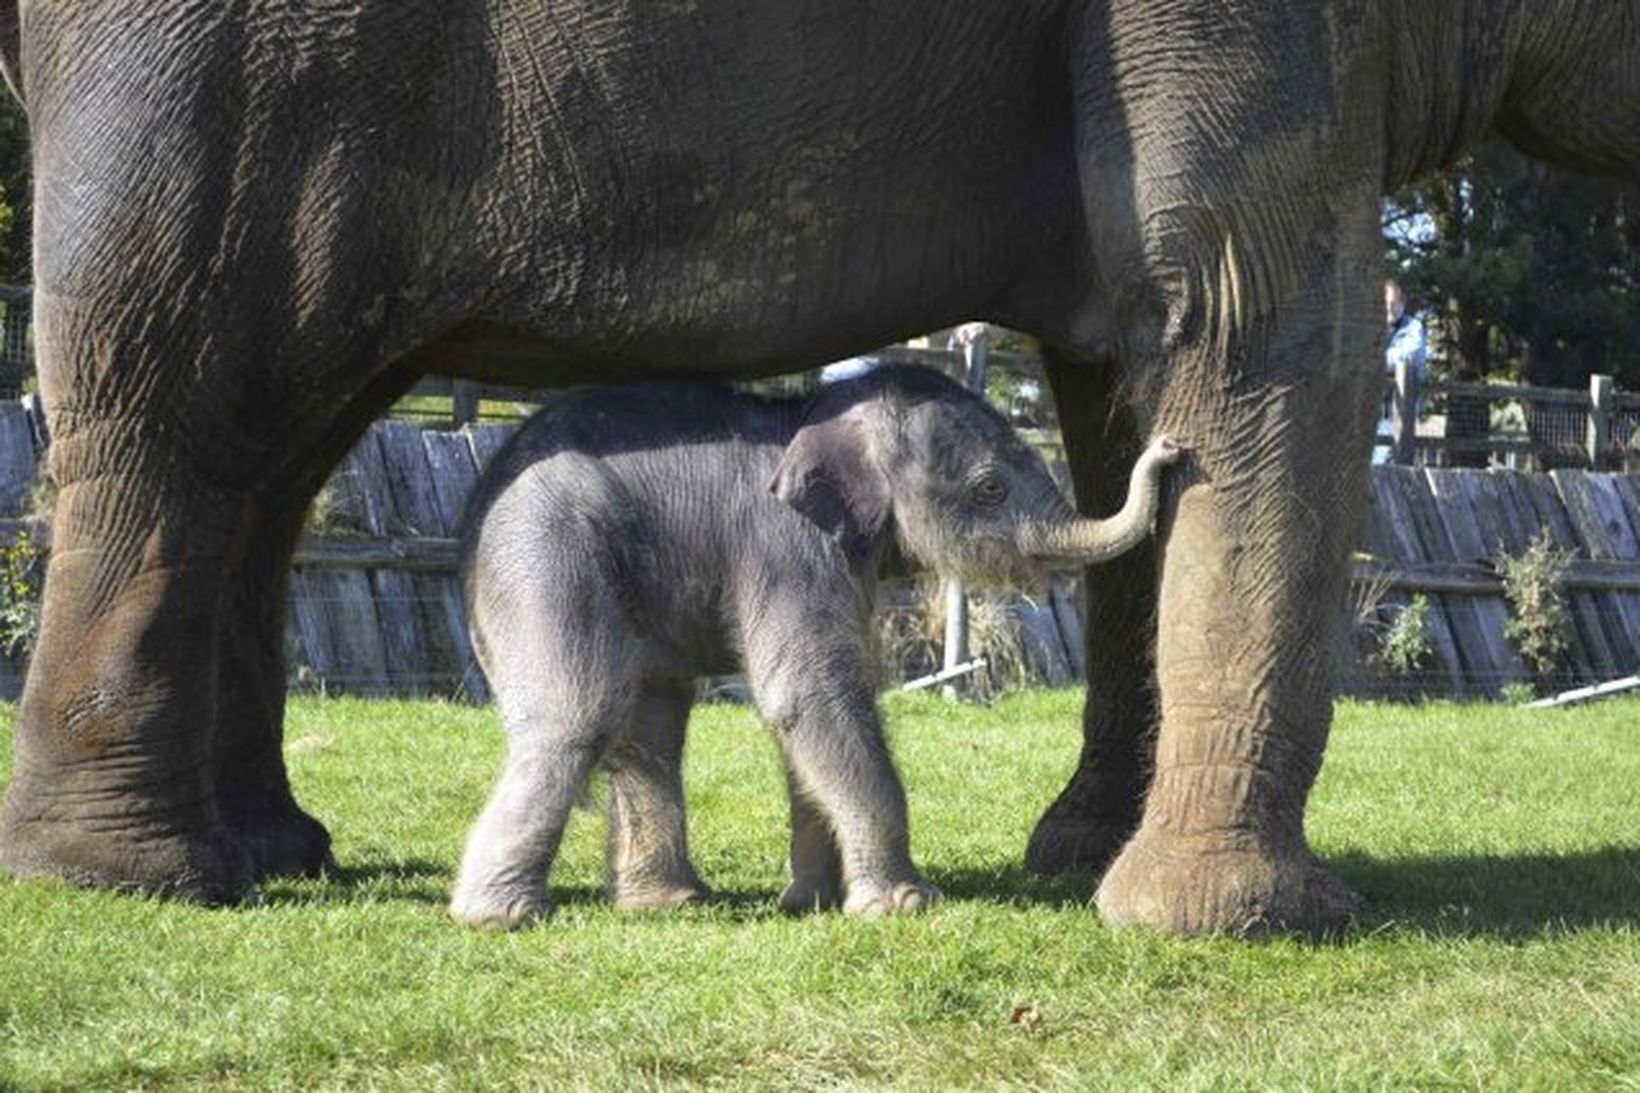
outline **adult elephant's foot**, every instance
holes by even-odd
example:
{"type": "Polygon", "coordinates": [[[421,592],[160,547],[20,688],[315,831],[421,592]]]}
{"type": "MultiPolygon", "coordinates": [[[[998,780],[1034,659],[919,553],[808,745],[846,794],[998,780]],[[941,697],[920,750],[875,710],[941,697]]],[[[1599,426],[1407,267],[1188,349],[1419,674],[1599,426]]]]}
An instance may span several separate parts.
{"type": "Polygon", "coordinates": [[[293,804],[278,810],[230,808],[224,800],[222,807],[225,823],[250,856],[257,878],[288,877],[317,878],[335,869],[336,863],[331,851],[331,837],[325,826],[293,804]]]}
{"type": "Polygon", "coordinates": [[[879,884],[857,881],[851,884],[843,905],[844,913],[853,917],[870,918],[895,915],[919,913],[931,907],[943,897],[940,890],[920,877],[892,884],[879,884]]]}
{"type": "Polygon", "coordinates": [[[550,916],[553,907],[543,889],[485,889],[458,890],[449,905],[449,915],[456,923],[475,929],[499,932],[519,930],[535,924],[550,916]]]}
{"type": "Polygon", "coordinates": [[[51,877],[77,885],[144,892],[216,906],[254,900],[256,873],[251,856],[227,828],[202,820],[191,829],[154,831],[147,826],[154,818],[146,817],[142,826],[130,826],[131,817],[109,809],[70,811],[62,801],[34,793],[22,782],[14,782],[8,790],[0,830],[0,865],[15,878],[51,877]]]}
{"type": "Polygon", "coordinates": [[[1025,858],[1026,867],[1037,874],[1054,875],[1070,872],[1102,873],[1130,838],[1137,824],[1137,816],[1129,814],[1115,814],[1102,810],[1079,790],[1075,780],[1039,820],[1029,840],[1025,858]]]}
{"type": "Polygon", "coordinates": [[[1111,865],[1097,892],[1097,905],[1105,920],[1117,925],[1142,925],[1180,936],[1223,935],[1248,938],[1283,932],[1325,938],[1341,931],[1359,904],[1359,897],[1321,865],[1301,842],[1271,844],[1246,836],[1169,836],[1142,828],[1111,865]]]}
{"type": "Polygon", "coordinates": [[[1048,814],[1042,818],[1034,829],[1027,847],[1025,862],[1027,869],[1042,875],[1082,872],[1098,875],[1104,870],[1132,834],[1132,822],[1113,823],[1094,817],[1048,814]]]}

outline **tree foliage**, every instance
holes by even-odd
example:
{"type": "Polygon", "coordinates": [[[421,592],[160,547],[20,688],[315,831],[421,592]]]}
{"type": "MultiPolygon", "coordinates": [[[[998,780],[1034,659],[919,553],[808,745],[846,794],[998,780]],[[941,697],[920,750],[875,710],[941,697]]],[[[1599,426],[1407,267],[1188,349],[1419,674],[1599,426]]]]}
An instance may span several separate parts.
{"type": "Polygon", "coordinates": [[[1450,376],[1464,380],[1500,376],[1546,386],[1583,387],[1592,372],[1613,373],[1621,386],[1640,388],[1640,192],[1615,182],[1567,173],[1527,159],[1501,142],[1484,146],[1448,173],[1405,189],[1387,205],[1386,226],[1391,262],[1414,301],[1433,314],[1430,337],[1450,376]]]}
{"type": "Polygon", "coordinates": [[[28,284],[31,280],[31,189],[29,144],[26,113],[12,97],[0,89],[0,284],[28,284]]]}

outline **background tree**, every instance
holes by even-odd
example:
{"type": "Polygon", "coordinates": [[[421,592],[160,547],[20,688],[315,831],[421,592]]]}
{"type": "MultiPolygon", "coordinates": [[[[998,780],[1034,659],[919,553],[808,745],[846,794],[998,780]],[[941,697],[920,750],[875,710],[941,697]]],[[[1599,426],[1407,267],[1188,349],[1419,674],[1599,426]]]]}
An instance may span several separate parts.
{"type": "Polygon", "coordinates": [[[21,106],[7,94],[0,90],[0,284],[27,284],[31,281],[30,258],[31,198],[29,148],[26,116],[21,106]]]}
{"type": "Polygon", "coordinates": [[[1415,304],[1430,313],[1430,341],[1448,376],[1455,379],[1508,378],[1545,386],[1582,387],[1593,372],[1613,373],[1621,386],[1640,390],[1640,193],[1609,182],[1567,174],[1529,161],[1502,143],[1487,145],[1446,174],[1404,190],[1385,206],[1391,263],[1415,304]]]}

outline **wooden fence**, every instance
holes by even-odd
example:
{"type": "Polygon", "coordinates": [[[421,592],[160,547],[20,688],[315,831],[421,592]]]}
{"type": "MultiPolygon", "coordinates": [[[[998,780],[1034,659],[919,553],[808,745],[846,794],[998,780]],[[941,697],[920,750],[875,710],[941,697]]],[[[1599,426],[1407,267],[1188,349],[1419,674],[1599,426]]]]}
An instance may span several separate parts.
{"type": "MultiPolygon", "coordinates": [[[[1541,528],[1576,558],[1564,582],[1572,619],[1569,650],[1555,683],[1573,686],[1628,675],[1640,667],[1640,477],[1562,469],[1548,474],[1389,465],[1373,468],[1370,517],[1362,531],[1354,590],[1355,646],[1342,651],[1344,689],[1371,695],[1404,691],[1481,697],[1526,674],[1502,633],[1507,612],[1496,559],[1521,553],[1541,528]],[[1423,671],[1391,677],[1368,655],[1379,632],[1416,593],[1429,598],[1430,661],[1423,671]]],[[[455,571],[455,539],[468,492],[513,425],[482,421],[451,430],[390,419],[376,424],[338,468],[316,507],[313,532],[298,553],[291,581],[287,641],[293,684],[365,693],[455,694],[482,699],[485,685],[474,668],[455,571]]],[[[1080,624],[1064,588],[1041,603],[1018,601],[1009,608],[1034,671],[1056,683],[1081,675],[1080,624]]],[[[36,433],[21,405],[0,403],[0,517],[25,514],[33,491],[36,433]]],[[[884,593],[890,610],[913,609],[902,587],[884,593]]],[[[0,668],[0,690],[16,692],[15,664],[0,668]]],[[[1050,448],[1058,442],[1052,430],[1037,430],[1034,438],[1050,448]]]]}
{"type": "Polygon", "coordinates": [[[1541,475],[1500,469],[1478,470],[1385,466],[1373,468],[1371,501],[1354,583],[1358,618],[1367,630],[1420,593],[1428,598],[1432,662],[1426,670],[1398,680],[1357,661],[1345,674],[1346,687],[1369,693],[1407,689],[1436,694],[1491,696],[1508,683],[1526,680],[1527,671],[1503,634],[1508,613],[1497,559],[1524,553],[1533,537],[1545,533],[1574,559],[1561,584],[1571,612],[1567,656],[1550,683],[1566,687],[1633,674],[1640,664],[1640,479],[1621,474],[1563,470],[1541,475]],[[1372,620],[1375,598],[1381,618],[1372,620]]]}
{"type": "Polygon", "coordinates": [[[1386,389],[1387,421],[1380,431],[1380,456],[1400,465],[1475,467],[1500,466],[1510,469],[1547,471],[1564,468],[1640,472],[1640,393],[1619,391],[1610,375],[1594,374],[1586,391],[1513,385],[1424,382],[1403,362],[1386,389]]]}

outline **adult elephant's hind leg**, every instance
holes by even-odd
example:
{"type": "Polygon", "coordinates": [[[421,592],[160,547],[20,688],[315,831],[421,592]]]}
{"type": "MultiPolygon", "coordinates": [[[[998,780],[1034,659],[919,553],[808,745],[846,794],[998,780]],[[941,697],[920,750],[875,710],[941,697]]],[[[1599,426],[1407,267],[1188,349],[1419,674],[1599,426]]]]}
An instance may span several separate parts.
{"type": "Polygon", "coordinates": [[[275,506],[283,510],[265,524],[258,522],[256,541],[242,544],[243,560],[232,575],[220,643],[221,657],[217,721],[216,795],[220,813],[252,858],[258,876],[281,875],[316,876],[330,864],[330,836],[325,827],[301,809],[293,798],[282,754],[285,689],[283,631],[286,576],[305,505],[293,494],[275,506]]]}
{"type": "Polygon", "coordinates": [[[250,854],[258,876],[289,875],[316,876],[331,863],[330,835],[323,825],[298,806],[291,789],[282,752],[286,683],[283,637],[289,568],[309,504],[333,467],[378,414],[414,382],[414,374],[384,373],[337,415],[327,434],[316,440],[301,471],[266,488],[242,530],[236,553],[238,561],[227,581],[227,608],[222,619],[216,739],[216,792],[220,816],[250,854]]]}
{"type": "Polygon", "coordinates": [[[0,817],[0,862],[15,876],[49,875],[96,886],[136,888],[214,902],[240,898],[254,882],[253,861],[219,818],[215,792],[213,741],[217,694],[217,636],[223,601],[223,579],[245,511],[242,496],[218,484],[218,454],[192,445],[160,422],[159,408],[93,419],[64,406],[54,414],[53,473],[59,487],[41,631],[17,717],[14,770],[0,817]]]}
{"type": "MultiPolygon", "coordinates": [[[[1087,570],[1084,576],[1084,623],[1087,683],[1080,759],[1069,783],[1038,822],[1025,855],[1028,869],[1049,874],[1077,870],[1102,871],[1137,827],[1150,777],[1158,712],[1153,654],[1157,586],[1156,549],[1148,542],[1110,562],[1087,570]]],[[[1049,349],[1046,356],[1079,508],[1088,515],[1106,517],[1123,505],[1129,472],[1147,440],[1134,414],[1118,403],[1119,372],[1110,362],[1077,361],[1049,349]]]]}

